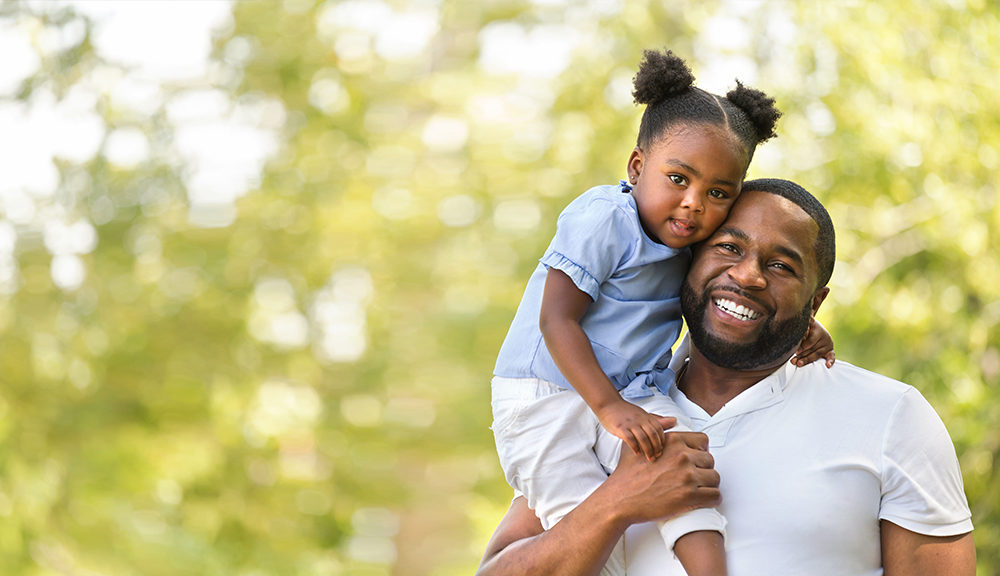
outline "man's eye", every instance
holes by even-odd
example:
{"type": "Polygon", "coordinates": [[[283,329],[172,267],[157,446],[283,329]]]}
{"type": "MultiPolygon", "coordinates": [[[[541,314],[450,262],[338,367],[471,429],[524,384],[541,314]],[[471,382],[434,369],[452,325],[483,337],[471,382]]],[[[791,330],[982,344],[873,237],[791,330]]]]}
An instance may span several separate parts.
{"type": "Polygon", "coordinates": [[[772,268],[773,267],[786,272],[794,273],[794,269],[787,265],[781,262],[776,262],[772,264],[772,268]]]}
{"type": "Polygon", "coordinates": [[[675,184],[678,185],[684,185],[687,179],[682,176],[674,174],[672,174],[667,177],[675,184]]]}
{"type": "Polygon", "coordinates": [[[736,246],[730,243],[724,243],[717,245],[722,249],[730,252],[737,253],[738,253],[738,250],[736,246]]]}

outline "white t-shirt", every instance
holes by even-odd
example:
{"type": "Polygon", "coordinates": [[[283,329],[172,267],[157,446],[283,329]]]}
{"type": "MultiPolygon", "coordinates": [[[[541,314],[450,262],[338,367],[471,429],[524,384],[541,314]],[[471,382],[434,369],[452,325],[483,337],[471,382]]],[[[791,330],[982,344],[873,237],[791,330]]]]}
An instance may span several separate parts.
{"type": "MultiPolygon", "coordinates": [[[[707,433],[720,477],[723,501],[718,510],[729,520],[726,543],[729,571],[732,576],[775,574],[788,575],[881,575],[880,518],[921,534],[944,536],[968,533],[973,528],[954,446],[940,418],[915,388],[838,360],[831,370],[820,361],[801,368],[789,364],[745,391],[711,417],[675,387],[671,395],[694,422],[694,429],[707,433]]],[[[679,564],[665,548],[653,525],[632,526],[626,534],[626,556],[629,576],[685,574],[679,564]]],[[[678,362],[687,357],[686,341],[673,359],[678,362]]]]}

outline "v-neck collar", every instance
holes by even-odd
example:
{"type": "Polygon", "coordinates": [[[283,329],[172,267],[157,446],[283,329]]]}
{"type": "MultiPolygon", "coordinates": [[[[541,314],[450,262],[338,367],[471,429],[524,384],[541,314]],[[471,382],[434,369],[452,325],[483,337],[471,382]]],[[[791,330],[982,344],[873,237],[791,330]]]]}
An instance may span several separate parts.
{"type": "MultiPolygon", "coordinates": [[[[686,415],[690,417],[699,431],[709,435],[709,447],[716,447],[725,445],[729,430],[738,417],[762,409],[772,406],[784,400],[784,390],[795,366],[787,362],[770,375],[743,391],[727,403],[715,415],[709,415],[703,408],[692,401],[678,388],[676,379],[670,389],[670,396],[686,415]]],[[[677,375],[682,375],[687,366],[690,345],[686,336],[671,361],[671,367],[677,375]]]]}

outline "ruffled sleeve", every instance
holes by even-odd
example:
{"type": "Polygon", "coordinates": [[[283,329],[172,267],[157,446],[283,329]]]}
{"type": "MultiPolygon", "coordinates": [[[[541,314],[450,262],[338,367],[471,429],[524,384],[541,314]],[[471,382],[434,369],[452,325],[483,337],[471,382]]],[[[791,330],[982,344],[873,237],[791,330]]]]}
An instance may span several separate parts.
{"type": "Polygon", "coordinates": [[[558,218],[556,234],[540,262],[548,268],[555,268],[567,274],[579,289],[596,301],[600,284],[608,280],[634,252],[637,235],[637,221],[624,207],[606,198],[595,196],[584,202],[572,202],[558,218]]]}

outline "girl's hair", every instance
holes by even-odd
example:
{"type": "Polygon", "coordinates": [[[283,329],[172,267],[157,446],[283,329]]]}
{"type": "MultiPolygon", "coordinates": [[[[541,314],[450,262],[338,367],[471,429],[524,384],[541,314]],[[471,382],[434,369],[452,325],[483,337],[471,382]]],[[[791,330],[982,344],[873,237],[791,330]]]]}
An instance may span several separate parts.
{"type": "Polygon", "coordinates": [[[748,167],[757,145],[775,136],[774,126],[781,113],[774,106],[775,100],[758,90],[744,86],[737,79],[737,86],[723,97],[715,95],[694,86],[694,76],[684,60],[669,51],[664,52],[645,50],[634,83],[633,96],[637,104],[647,104],[641,120],[637,141],[638,148],[646,150],[676,125],[707,124],[726,128],[736,136],[744,147],[748,167]]]}

